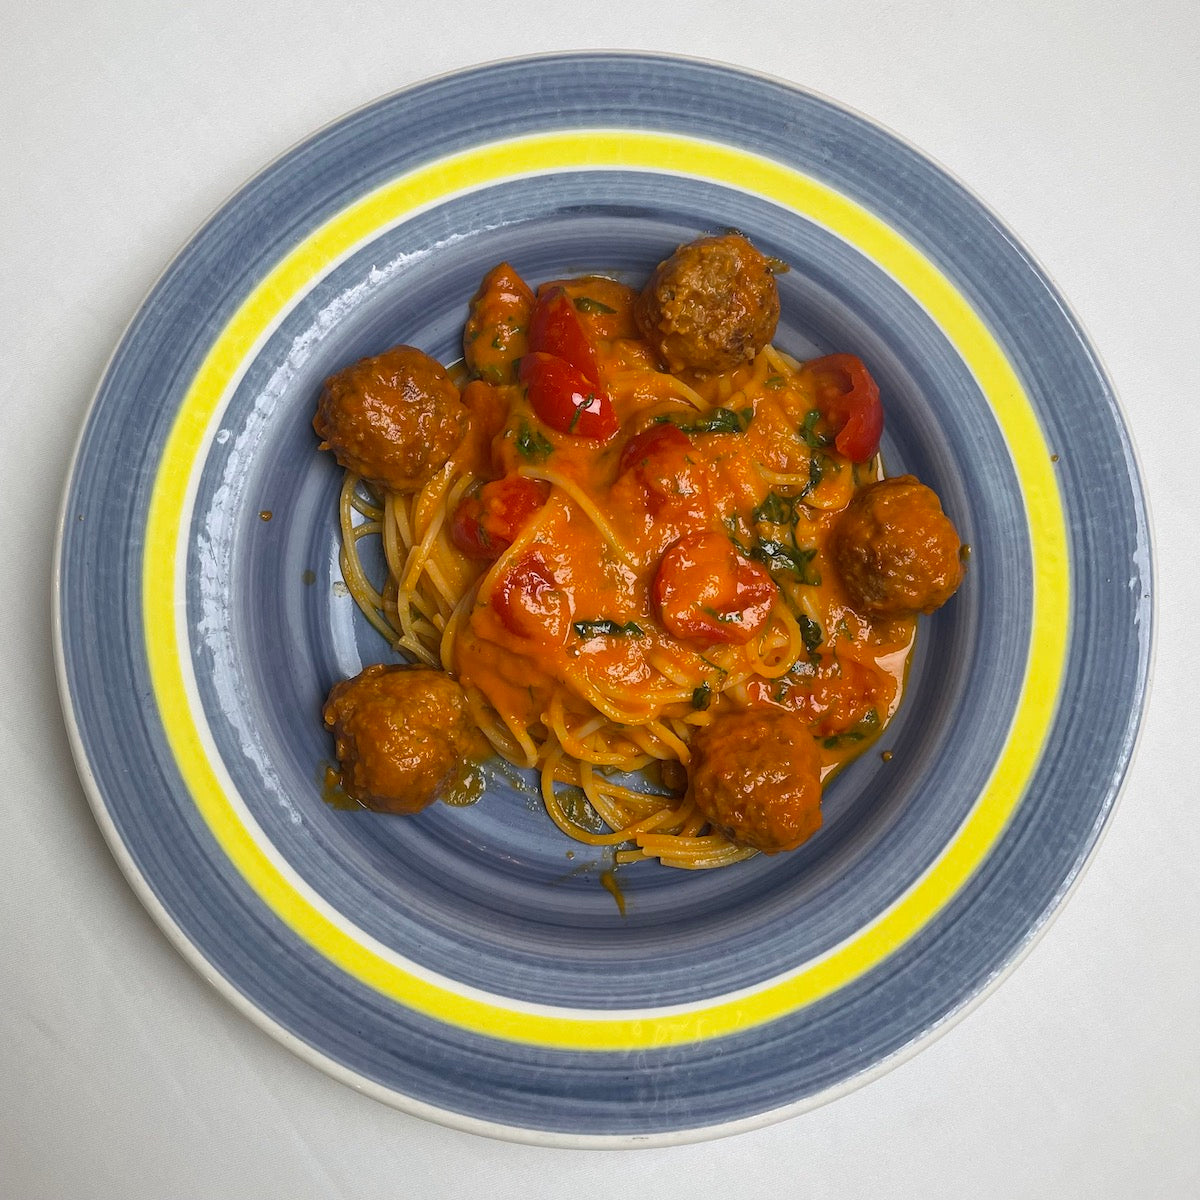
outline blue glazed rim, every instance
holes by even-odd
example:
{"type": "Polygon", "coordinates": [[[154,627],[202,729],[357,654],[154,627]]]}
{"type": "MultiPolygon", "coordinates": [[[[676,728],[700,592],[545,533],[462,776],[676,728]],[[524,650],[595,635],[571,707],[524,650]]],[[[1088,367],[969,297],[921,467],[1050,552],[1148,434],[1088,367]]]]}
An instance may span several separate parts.
{"type": "Polygon", "coordinates": [[[980,996],[1032,942],[1091,856],[1127,768],[1144,699],[1151,648],[1149,532],[1137,469],[1115,398],[1078,324],[1029,254],[967,191],[914,150],[864,119],[792,86],[716,64],[646,55],[584,54],[514,60],[427,81],[353,113],[290,151],[239,191],[179,254],[133,320],[102,381],[80,440],[64,502],[55,586],[56,645],[65,712],[85,788],[117,859],[153,915],[206,978],[285,1044],[354,1086],[423,1116],[497,1136],[576,1145],[684,1141],[749,1127],[813,1106],[895,1063],[980,996]],[[368,636],[335,603],[328,554],[332,475],[318,468],[287,474],[305,444],[299,413],[324,369],[401,336],[449,358],[463,302],[485,267],[515,245],[531,278],[591,267],[639,274],[677,239],[734,224],[794,265],[784,284],[784,348],[866,350],[891,399],[887,463],[933,481],[977,549],[967,589],[922,635],[909,701],[896,727],[897,771],[861,762],[829,794],[826,833],[785,863],[761,859],[723,880],[631,879],[634,920],[620,921],[585,870],[550,878],[555,847],[518,792],[494,779],[496,801],[467,814],[441,812],[414,832],[364,830],[322,808],[312,783],[311,701],[337,675],[372,654],[368,636]],[[1047,566],[1029,532],[1020,457],[963,350],[887,261],[808,212],[704,171],[694,139],[782,166],[866,212],[946,281],[1003,352],[1050,454],[1069,563],[1069,633],[1040,751],[986,853],[925,921],[839,986],[758,1018],[660,1046],[548,1045],[401,1003],[300,934],[230,856],[179,767],[152,675],[144,547],[165,453],[197,378],[255,287],[297,246],[392,181],[496,146],[533,155],[524,168],[444,190],[369,229],[336,261],[316,260],[310,280],[234,366],[180,509],[179,596],[196,709],[214,760],[262,839],[316,904],[347,918],[355,939],[468,997],[502,995],[518,1009],[654,1015],[764,989],[824,961],[900,904],[976,810],[1022,700],[1022,659],[1036,623],[1030,601],[1047,566]],[[616,159],[562,162],[526,141],[584,129],[685,145],[678,163],[616,159]],[[283,678],[297,702],[291,714],[266,702],[283,678]],[[551,885],[557,920],[528,914],[551,885]],[[487,852],[499,846],[516,869],[499,873],[487,852]],[[297,583],[300,562],[311,562],[316,584],[297,583]],[[256,504],[283,502],[269,523],[256,504]]]}

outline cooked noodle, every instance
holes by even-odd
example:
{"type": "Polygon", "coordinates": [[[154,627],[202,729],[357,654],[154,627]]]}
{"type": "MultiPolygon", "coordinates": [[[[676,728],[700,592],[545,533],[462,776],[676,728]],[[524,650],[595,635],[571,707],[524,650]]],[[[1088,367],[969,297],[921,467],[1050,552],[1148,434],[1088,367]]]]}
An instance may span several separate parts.
{"type": "MultiPolygon", "coordinates": [[[[515,643],[504,652],[514,677],[527,670],[544,702],[531,714],[510,703],[511,687],[488,685],[489,675],[463,669],[464,637],[477,644],[471,618],[490,606],[515,565],[532,551],[545,552],[567,540],[579,540],[582,555],[608,555],[615,574],[644,562],[644,549],[630,541],[618,513],[603,508],[603,498],[566,467],[522,461],[514,474],[546,484],[549,497],[493,563],[464,556],[450,534],[455,507],[484,481],[466,443],[423,488],[408,494],[379,491],[348,472],[341,492],[342,572],[346,585],[366,617],[400,655],[445,669],[462,681],[475,719],[491,747],[515,767],[536,769],[547,814],[564,833],[591,847],[615,847],[618,864],[649,857],[676,868],[703,869],[727,865],[754,854],[709,826],[692,805],[670,789],[654,789],[645,771],[656,764],[687,764],[691,731],[711,721],[724,704],[746,704],[756,689],[769,688],[807,660],[806,629],[833,630],[828,589],[802,579],[782,586],[762,628],[745,645],[719,644],[700,651],[657,628],[639,638],[636,678],[623,681],[589,668],[587,655],[556,660],[553,674],[515,643]],[[371,579],[359,549],[367,536],[381,539],[387,578],[371,579]]],[[[825,511],[842,507],[857,484],[849,462],[831,460],[822,485],[816,487],[807,459],[786,470],[762,462],[727,473],[728,503],[738,512],[753,509],[767,487],[798,512],[801,529],[813,521],[814,538],[825,511]]],[[[780,377],[792,387],[799,363],[769,346],[745,370],[713,380],[705,393],[667,375],[663,404],[684,404],[702,419],[717,408],[749,413],[778,391],[780,377]]],[[[624,370],[613,385],[635,391],[655,384],[644,372],[624,370]]],[[[878,647],[861,660],[875,666],[878,647]]],[[[859,653],[848,639],[842,652],[859,653]]]]}

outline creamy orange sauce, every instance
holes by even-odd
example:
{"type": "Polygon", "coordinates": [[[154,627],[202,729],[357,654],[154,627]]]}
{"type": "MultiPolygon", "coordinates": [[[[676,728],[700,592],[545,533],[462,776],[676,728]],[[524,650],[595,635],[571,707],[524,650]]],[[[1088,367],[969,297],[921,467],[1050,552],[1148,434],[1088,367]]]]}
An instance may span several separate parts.
{"type": "MultiPolygon", "coordinates": [[[[451,670],[513,721],[532,727],[545,723],[552,703],[564,706],[567,726],[594,718],[594,695],[608,697],[610,720],[631,727],[655,714],[682,722],[730,700],[729,681],[737,678],[736,703],[785,706],[801,714],[820,743],[823,776],[857,754],[882,730],[899,705],[916,619],[871,620],[852,608],[827,555],[833,522],[858,487],[882,476],[878,459],[856,466],[814,435],[816,396],[801,374],[772,370],[763,357],[720,375],[674,377],[659,370],[633,324],[634,291],[608,278],[562,281],[588,333],[620,426],[606,443],[556,431],[537,419],[522,388],[512,382],[492,388],[502,424],[491,440],[479,439],[473,468],[484,478],[513,477],[545,481],[553,490],[497,564],[481,564],[479,595],[456,637],[451,670]],[[805,654],[763,672],[757,643],[705,645],[702,639],[676,637],[665,627],[653,588],[663,554],[683,537],[717,533],[768,573],[778,592],[776,605],[805,631],[805,654]],[[640,459],[630,460],[631,442],[670,427],[685,433],[640,459]],[[533,561],[537,577],[522,576],[520,564],[533,561]],[[592,700],[585,704],[574,690],[582,683],[592,700]]],[[[518,357],[524,349],[519,337],[506,339],[504,347],[518,357]]]]}

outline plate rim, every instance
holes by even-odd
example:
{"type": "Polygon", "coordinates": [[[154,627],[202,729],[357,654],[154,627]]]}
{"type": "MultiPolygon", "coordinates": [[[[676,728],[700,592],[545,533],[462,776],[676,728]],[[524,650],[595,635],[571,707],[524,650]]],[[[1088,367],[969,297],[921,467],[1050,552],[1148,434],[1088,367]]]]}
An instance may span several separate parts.
{"type": "Polygon", "coordinates": [[[104,839],[135,894],[184,959],[240,1012],[292,1052],[350,1087],[413,1115],[468,1132],[536,1145],[578,1147],[658,1146],[691,1143],[764,1127],[811,1109],[854,1090],[914,1056],[980,1005],[1020,965],[1059,915],[1094,861],[1123,794],[1144,732],[1146,707],[1157,649],[1159,599],[1154,527],[1138,448],[1123,405],[1094,341],[1050,273],[995,209],[943,163],[882,122],[820,92],[753,68],[709,58],[644,51],[595,50],[572,52],[553,51],[488,60],[420,78],[344,112],[305,134],[250,174],[219,202],[166,262],[132,312],[103,367],[82,417],[68,465],[56,524],[51,576],[52,637],[58,693],[77,773],[104,839]],[[674,65],[697,65],[765,82],[850,116],[901,144],[962,190],[984,212],[989,215],[1049,287],[1105,384],[1128,456],[1131,488],[1140,503],[1147,561],[1146,649],[1138,661],[1134,703],[1125,722],[1126,737],[1104,804],[1082,857],[1076,849],[1074,873],[1064,878],[1051,903],[985,983],[901,1047],[830,1086],[793,1102],[730,1121],[651,1133],[579,1134],[492,1122],[436,1106],[370,1080],[324,1054],[271,1017],[215,967],[157,897],[120,835],[86,750],[75,697],[70,687],[64,629],[62,574],[70,517],[69,503],[102,390],[135,325],[151,307],[159,287],[212,224],[247,189],[299,149],[354,117],[428,86],[505,67],[526,67],[579,59],[637,61],[670,69],[674,65]]]}

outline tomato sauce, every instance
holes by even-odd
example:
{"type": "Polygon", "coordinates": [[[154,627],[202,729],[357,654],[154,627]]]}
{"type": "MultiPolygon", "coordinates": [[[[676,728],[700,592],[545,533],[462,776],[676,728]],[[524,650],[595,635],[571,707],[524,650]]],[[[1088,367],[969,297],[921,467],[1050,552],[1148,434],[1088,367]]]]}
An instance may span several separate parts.
{"type": "Polygon", "coordinates": [[[633,321],[634,290],[599,275],[552,282],[525,299],[505,271],[506,299],[477,304],[468,337],[487,339],[486,368],[463,394],[469,409],[491,414],[490,438],[477,437],[474,467],[481,481],[450,517],[453,543],[481,561],[482,579],[473,605],[456,636],[452,669],[512,723],[539,726],[556,701],[567,727],[585,725],[598,712],[622,727],[659,715],[669,721],[700,722],[719,704],[778,706],[800,714],[818,740],[824,775],[855,755],[881,731],[899,704],[916,618],[871,619],[853,608],[828,557],[829,532],[858,488],[881,477],[875,409],[847,416],[845,397],[862,388],[851,356],[841,354],[816,371],[769,350],[725,373],[671,375],[661,371],[633,321]],[[504,329],[490,338],[488,311],[498,312],[504,329]],[[543,372],[539,355],[569,367],[543,372]]]}

